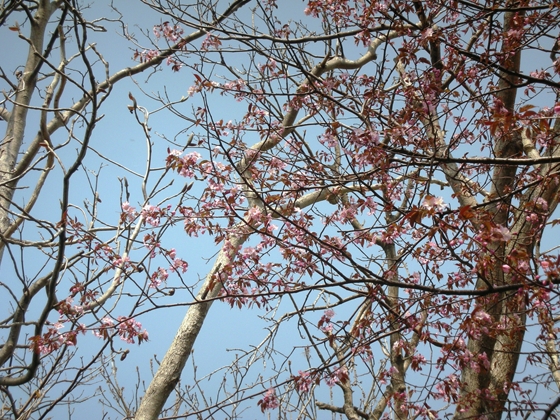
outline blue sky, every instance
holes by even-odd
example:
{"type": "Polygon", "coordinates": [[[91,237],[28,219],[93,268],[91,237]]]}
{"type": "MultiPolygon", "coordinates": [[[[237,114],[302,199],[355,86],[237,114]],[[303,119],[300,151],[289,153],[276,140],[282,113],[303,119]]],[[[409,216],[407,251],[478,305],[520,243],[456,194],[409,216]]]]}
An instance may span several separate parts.
{"type": "MultiPolygon", "coordinates": [[[[127,107],[131,102],[128,95],[132,93],[140,105],[149,109],[153,158],[153,166],[163,168],[167,148],[175,148],[164,137],[171,139],[177,133],[187,129],[178,139],[179,144],[186,142],[189,133],[187,121],[172,117],[167,111],[158,112],[160,105],[146,96],[159,92],[163,94],[165,86],[171,98],[176,100],[187,95],[188,88],[193,84],[194,77],[188,68],[174,74],[168,67],[163,66],[154,73],[141,74],[118,83],[101,110],[103,117],[97,124],[91,144],[101,154],[117,161],[134,172],[142,174],[145,169],[146,151],[146,137],[127,107]]],[[[197,378],[203,377],[230,362],[252,346],[257,346],[266,335],[265,322],[258,318],[266,312],[258,309],[231,309],[226,303],[216,302],[212,308],[195,346],[195,360],[198,367],[197,378]]],[[[90,204],[94,201],[88,184],[98,175],[100,198],[98,209],[100,218],[114,222],[119,219],[121,196],[119,179],[126,177],[130,186],[130,203],[140,209],[143,203],[140,180],[124,169],[109,164],[91,151],[85,162],[87,168],[74,179],[71,192],[72,202],[81,206],[86,199],[90,204]]],[[[152,354],[161,360],[184,315],[186,306],[181,305],[146,313],[138,318],[149,331],[150,341],[138,347],[116,341],[115,345],[132,350],[125,360],[118,363],[120,385],[131,389],[136,380],[135,369],[139,367],[144,381],[149,382],[152,354]]],[[[192,284],[203,278],[213,263],[213,257],[218,250],[211,237],[188,238],[179,225],[165,234],[163,246],[176,248],[178,255],[188,261],[190,267],[183,280],[188,284],[192,284]]],[[[91,39],[109,63],[111,73],[136,63],[132,60],[134,45],[123,38],[118,25],[107,24],[108,32],[91,33],[91,39]]],[[[160,19],[138,2],[119,0],[114,4],[123,13],[128,32],[135,35],[139,43],[147,48],[151,47],[141,32],[151,32],[152,25],[160,23],[160,19]]],[[[277,350],[287,355],[293,350],[293,371],[308,368],[303,348],[297,348],[305,342],[298,338],[300,333],[295,319],[283,327],[275,341],[277,350]]],[[[55,220],[59,217],[58,194],[61,188],[59,167],[53,171],[36,207],[48,219],[55,220]]],[[[213,106],[215,119],[234,119],[244,114],[247,106],[216,94],[208,96],[213,106]]],[[[24,54],[23,42],[16,39],[16,33],[3,29],[3,37],[11,36],[13,41],[0,43],[0,55],[16,65],[23,62],[24,54]]],[[[166,285],[180,289],[173,297],[161,297],[159,303],[168,305],[192,301],[187,292],[182,288],[178,278],[171,276],[166,285]]],[[[169,174],[161,185],[175,181],[157,197],[163,198],[178,193],[186,181],[177,175],[169,174]]],[[[203,382],[210,396],[220,391],[222,375],[218,374],[212,380],[203,382]]],[[[88,334],[81,343],[78,351],[86,353],[99,345],[99,341],[88,334]]],[[[106,9],[105,5],[99,2],[91,6],[91,16],[117,17],[106,9]]],[[[79,145],[75,140],[60,155],[64,162],[71,162],[79,145]]],[[[269,364],[266,368],[256,365],[246,380],[255,378],[258,373],[272,372],[275,368],[269,364]]],[[[26,251],[26,266],[29,271],[33,270],[33,263],[41,260],[31,251],[26,251]]],[[[190,99],[180,106],[184,111],[201,105],[199,99],[190,99]]],[[[125,312],[130,305],[130,301],[113,299],[112,303],[125,312]]],[[[184,384],[189,383],[194,372],[189,361],[184,376],[184,384]]],[[[260,416],[254,403],[250,403],[252,408],[246,415],[247,419],[260,416]]],[[[290,302],[286,299],[277,313],[290,310],[290,302]]],[[[294,9],[303,10],[305,2],[293,1],[294,9]]],[[[29,136],[35,135],[36,125],[29,124],[29,136]]],[[[66,141],[64,136],[53,136],[54,143],[66,141]]],[[[160,172],[151,173],[150,180],[152,186],[160,172]]],[[[196,185],[190,193],[195,196],[200,193],[200,187],[196,185]]],[[[26,234],[34,235],[34,225],[28,225],[26,234]]],[[[102,77],[103,73],[98,63],[98,74],[102,77]]],[[[23,190],[20,197],[25,197],[27,191],[23,190]]],[[[238,63],[244,63],[241,54],[238,63]]],[[[340,318],[344,316],[343,312],[336,315],[340,318]]],[[[76,209],[75,214],[80,216],[81,212],[76,209]]],[[[78,126],[77,133],[84,132],[78,126]]],[[[265,381],[263,388],[270,386],[265,381]]],[[[36,121],[36,115],[29,120],[36,121]]]]}

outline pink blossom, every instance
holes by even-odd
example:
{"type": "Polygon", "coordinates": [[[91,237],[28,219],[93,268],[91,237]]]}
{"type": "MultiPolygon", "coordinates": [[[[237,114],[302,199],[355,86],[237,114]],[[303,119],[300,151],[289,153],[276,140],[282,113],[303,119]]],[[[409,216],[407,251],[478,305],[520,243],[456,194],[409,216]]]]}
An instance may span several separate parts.
{"type": "Polygon", "coordinates": [[[442,211],[446,209],[448,205],[445,203],[442,197],[437,197],[429,195],[424,200],[421,206],[428,210],[432,210],[433,209],[437,211],[442,211]]]}
{"type": "Polygon", "coordinates": [[[325,378],[325,381],[328,386],[331,387],[340,382],[345,383],[348,378],[348,373],[346,368],[337,368],[333,373],[325,378]]]}
{"type": "Polygon", "coordinates": [[[466,348],[466,344],[463,338],[459,337],[454,341],[454,344],[455,348],[460,349],[462,349],[461,350],[466,348]]]}
{"type": "Polygon", "coordinates": [[[192,152],[187,154],[181,158],[181,162],[179,173],[182,176],[190,178],[194,177],[195,174],[193,168],[196,165],[197,161],[201,159],[201,155],[197,152],[192,152]]]}
{"type": "Polygon", "coordinates": [[[486,353],[484,352],[478,355],[478,361],[485,369],[489,369],[490,367],[490,363],[486,353]]]}
{"type": "Polygon", "coordinates": [[[269,58],[266,64],[263,64],[259,65],[259,71],[263,74],[265,70],[269,70],[270,72],[274,72],[276,69],[277,64],[275,59],[271,57],[272,58],[269,58]]]}
{"type": "Polygon", "coordinates": [[[173,260],[173,263],[171,267],[170,266],[170,270],[174,272],[175,271],[179,269],[180,269],[182,273],[186,273],[188,269],[188,263],[185,261],[179,258],[177,258],[173,260]]]}
{"type": "Polygon", "coordinates": [[[391,377],[399,372],[397,368],[394,366],[392,366],[388,369],[387,374],[391,377]]]}
{"type": "Polygon", "coordinates": [[[421,366],[427,364],[428,362],[424,356],[420,354],[416,354],[412,357],[411,364],[412,370],[418,371],[423,369],[421,366]]]}
{"type": "Polygon", "coordinates": [[[150,251],[150,258],[155,258],[156,254],[156,250],[158,250],[161,246],[156,237],[154,233],[150,233],[145,235],[144,234],[143,242],[144,246],[150,251]]]}
{"type": "Polygon", "coordinates": [[[332,309],[327,309],[324,313],[324,314],[319,321],[318,324],[319,329],[325,333],[328,334],[332,333],[333,327],[332,323],[330,322],[335,313],[332,309]]]}
{"type": "Polygon", "coordinates": [[[331,323],[326,323],[328,324],[324,324],[321,328],[321,332],[322,331],[327,334],[332,334],[333,330],[333,324],[331,323]]]}
{"type": "Polygon", "coordinates": [[[135,207],[131,206],[129,202],[123,202],[121,206],[126,218],[126,220],[131,221],[133,221],[137,215],[135,207]]]}
{"type": "Polygon", "coordinates": [[[144,221],[154,227],[158,227],[160,223],[161,210],[159,207],[151,205],[145,205],[141,213],[144,219],[144,221]]]}
{"type": "Polygon", "coordinates": [[[201,159],[201,155],[197,152],[193,152],[189,153],[182,157],[181,156],[182,152],[175,150],[168,150],[168,154],[166,160],[166,166],[177,171],[182,176],[191,178],[195,176],[195,171],[197,162],[201,159]]]}
{"type": "Polygon", "coordinates": [[[111,329],[114,325],[114,321],[110,318],[106,316],[101,321],[101,325],[98,329],[94,330],[93,329],[93,334],[97,337],[99,338],[108,339],[110,335],[110,331],[111,329]]]}
{"type": "Polygon", "coordinates": [[[139,344],[143,341],[148,341],[148,333],[146,330],[142,331],[142,327],[141,323],[137,321],[133,318],[129,318],[121,316],[118,319],[119,323],[117,327],[118,334],[122,340],[128,343],[135,343],[135,338],[138,338],[139,344]]]}
{"type": "Polygon", "coordinates": [[[473,319],[481,323],[488,324],[492,323],[492,319],[491,317],[488,313],[481,309],[478,309],[473,315],[473,319]]]}
{"type": "Polygon", "coordinates": [[[517,266],[517,270],[523,273],[527,273],[530,269],[528,261],[524,260],[522,260],[518,262],[517,266]]]}
{"type": "Polygon", "coordinates": [[[260,208],[255,206],[250,208],[247,213],[250,222],[260,222],[262,217],[262,213],[260,208]]]}
{"type": "Polygon", "coordinates": [[[223,89],[227,91],[239,92],[243,92],[246,87],[246,85],[245,81],[241,79],[236,79],[238,80],[228,82],[223,84],[223,89]]]}
{"type": "Polygon", "coordinates": [[[276,69],[277,65],[277,63],[275,59],[273,58],[269,58],[267,65],[269,69],[274,70],[276,69]]]}
{"type": "Polygon", "coordinates": [[[269,175],[274,176],[276,176],[278,173],[280,171],[286,167],[286,163],[276,157],[274,157],[270,160],[267,171],[269,175]]]}
{"type": "Polygon", "coordinates": [[[151,275],[150,280],[150,286],[151,288],[155,288],[159,287],[161,283],[166,281],[168,277],[168,273],[166,269],[160,267],[151,275]]]}
{"type": "Polygon", "coordinates": [[[130,259],[128,256],[122,257],[118,256],[120,257],[115,258],[112,263],[113,267],[118,268],[126,269],[126,268],[130,267],[130,259]]]}
{"type": "Polygon", "coordinates": [[[324,133],[320,136],[319,141],[327,147],[330,148],[334,148],[337,144],[338,143],[337,139],[332,132],[333,131],[329,131],[324,133]]]}
{"type": "Polygon", "coordinates": [[[153,50],[148,50],[144,49],[146,50],[140,51],[136,50],[134,54],[134,58],[139,60],[142,63],[148,62],[158,57],[160,53],[159,50],[151,49],[153,50]]]}
{"type": "Polygon", "coordinates": [[[50,326],[43,335],[34,336],[29,339],[30,343],[29,347],[36,353],[45,354],[49,354],[63,346],[75,346],[77,343],[77,334],[80,332],[85,333],[85,328],[82,323],[77,326],[76,330],[63,333],[59,331],[65,326],[59,321],[50,326]]]}
{"type": "Polygon", "coordinates": [[[212,49],[216,50],[221,46],[221,42],[219,38],[214,35],[210,33],[207,33],[207,34],[201,45],[201,50],[206,51],[212,49]]]}
{"type": "Polygon", "coordinates": [[[335,314],[334,310],[330,309],[326,309],[324,313],[324,316],[330,320],[335,314]]]}
{"type": "Polygon", "coordinates": [[[163,24],[155,25],[153,29],[154,36],[158,39],[161,37],[165,38],[168,42],[177,42],[180,38],[183,35],[184,31],[181,27],[176,24],[172,25],[168,22],[164,22],[163,24]]]}
{"type": "Polygon", "coordinates": [[[161,25],[155,25],[153,28],[153,33],[157,40],[158,39],[159,39],[161,35],[159,28],[157,28],[161,25]]]}
{"type": "Polygon", "coordinates": [[[179,156],[183,153],[179,150],[175,149],[168,151],[168,156],[175,157],[181,157],[179,156]]]}
{"type": "Polygon", "coordinates": [[[436,383],[435,387],[437,391],[436,397],[442,399],[447,402],[454,401],[456,400],[461,384],[461,382],[458,376],[453,373],[446,378],[436,383]]]}
{"type": "Polygon", "coordinates": [[[257,259],[259,255],[255,247],[245,247],[242,252],[243,258],[249,258],[249,259],[253,258],[257,259]]]}
{"type": "Polygon", "coordinates": [[[354,129],[349,136],[349,141],[353,144],[359,146],[370,147],[379,143],[379,133],[373,130],[369,130],[365,131],[361,129],[354,129]]]}
{"type": "Polygon", "coordinates": [[[270,388],[265,393],[263,399],[262,399],[258,401],[258,405],[260,406],[262,413],[266,410],[270,410],[275,409],[279,407],[279,402],[275,394],[275,393],[274,389],[270,388]]]}
{"type": "Polygon", "coordinates": [[[533,224],[537,224],[539,221],[539,216],[535,213],[531,213],[526,216],[526,221],[533,224]]]}
{"type": "Polygon", "coordinates": [[[308,371],[298,371],[299,376],[297,377],[296,378],[296,388],[298,392],[305,393],[309,392],[310,389],[313,382],[311,375],[308,371]]]}
{"type": "Polygon", "coordinates": [[[430,39],[433,35],[434,32],[432,28],[430,27],[428,27],[422,32],[421,37],[423,40],[430,39]]]}

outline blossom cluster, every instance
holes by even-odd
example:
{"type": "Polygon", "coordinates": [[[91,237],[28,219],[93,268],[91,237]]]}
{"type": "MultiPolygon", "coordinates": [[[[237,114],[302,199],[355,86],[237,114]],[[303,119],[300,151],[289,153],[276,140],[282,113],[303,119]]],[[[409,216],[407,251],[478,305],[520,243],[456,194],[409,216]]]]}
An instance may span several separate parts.
{"type": "Polygon", "coordinates": [[[39,353],[43,355],[49,354],[57,350],[63,346],[77,346],[77,337],[78,333],[85,334],[86,327],[82,324],[78,324],[75,330],[64,332],[59,331],[64,327],[64,322],[58,321],[47,328],[47,331],[43,334],[29,338],[30,343],[30,347],[35,353],[39,353]]]}
{"type": "Polygon", "coordinates": [[[275,409],[279,407],[279,402],[274,390],[275,389],[269,388],[264,394],[263,398],[257,402],[263,413],[267,410],[270,410],[275,409]]]}
{"type": "Polygon", "coordinates": [[[101,321],[101,326],[94,330],[93,332],[95,336],[106,340],[110,339],[115,332],[117,333],[122,340],[131,344],[135,343],[135,339],[137,339],[139,344],[145,341],[148,341],[148,332],[144,329],[143,331],[141,323],[130,317],[119,316],[117,319],[117,324],[115,327],[115,322],[112,318],[104,317],[101,321]]]}
{"type": "Polygon", "coordinates": [[[195,169],[197,162],[201,159],[201,155],[197,152],[192,152],[182,155],[182,152],[178,150],[169,150],[168,155],[166,159],[166,166],[177,171],[181,176],[189,178],[193,178],[195,175],[195,169]]]}

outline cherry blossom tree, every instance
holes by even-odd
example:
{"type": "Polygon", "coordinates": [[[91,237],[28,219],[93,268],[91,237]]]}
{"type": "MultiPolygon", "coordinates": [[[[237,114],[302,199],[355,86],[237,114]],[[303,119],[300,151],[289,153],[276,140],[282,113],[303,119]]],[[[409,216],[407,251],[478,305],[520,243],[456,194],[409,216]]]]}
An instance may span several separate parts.
{"type": "MultiPolygon", "coordinates": [[[[112,74],[102,53],[84,37],[105,22],[86,19],[73,3],[56,3],[56,7],[21,2],[2,8],[3,23],[21,11],[32,34],[24,35],[25,24],[9,23],[11,30],[30,46],[30,57],[5,98],[2,115],[9,127],[3,144],[2,171],[3,270],[13,273],[20,286],[1,283],[12,298],[12,310],[4,324],[1,389],[15,417],[39,412],[43,416],[96,373],[105,378],[123,418],[147,419],[226,415],[233,418],[252,408],[277,418],[318,418],[326,413],[348,419],[438,419],[557,418],[560,380],[557,335],[560,259],[556,240],[560,158],[559,9],[554,2],[506,1],[269,1],[196,2],[144,0],[154,15],[153,30],[134,37],[121,27],[136,64],[112,74]],[[147,141],[145,170],[121,178],[117,221],[100,219],[100,174],[85,172],[92,188],[90,201],[79,206],[70,202],[70,181],[77,179],[87,156],[98,151],[92,144],[102,108],[122,78],[154,69],[150,76],[180,75],[190,86],[147,90],[139,82],[126,97],[133,125],[147,141]],[[163,360],[157,360],[147,388],[129,391],[139,396],[130,404],[115,372],[131,348],[119,349],[116,341],[143,342],[150,338],[138,318],[165,313],[170,298],[189,309],[163,360]],[[234,358],[201,378],[195,368],[183,373],[210,308],[255,313],[255,344],[239,350],[234,358]],[[62,209],[53,223],[33,207],[46,175],[60,167],[62,209]],[[199,256],[181,254],[181,248],[195,249],[207,237],[219,248],[211,268],[199,283],[189,268],[199,256]],[[14,127],[31,120],[34,110],[39,134],[25,154],[14,127]],[[60,366],[71,366],[76,374],[60,399],[47,397],[50,385],[64,376],[60,366]],[[80,365],[82,333],[91,331],[99,349],[80,365]],[[45,261],[33,276],[23,269],[27,247],[42,255],[45,261]],[[25,404],[16,403],[12,389],[35,383],[25,404]],[[59,105],[67,85],[82,95],[74,105],[59,105]],[[24,184],[37,186],[23,206],[16,198],[24,184]],[[77,47],[71,61],[64,50],[71,31],[77,47]],[[165,134],[170,119],[181,123],[178,133],[165,134]],[[54,16],[60,24],[41,45],[54,16]],[[77,154],[61,153],[70,144],[80,144],[77,154]],[[50,58],[55,45],[62,55],[59,63],[50,58]],[[179,230],[181,247],[167,234],[179,230]],[[180,191],[171,185],[174,180],[186,182],[180,191]],[[44,92],[33,104],[30,92],[44,92]],[[59,146],[51,140],[62,131],[59,146]],[[24,338],[22,328],[34,331],[24,338]]],[[[105,163],[124,168],[118,159],[103,157],[105,163]]]]}
{"type": "MultiPolygon", "coordinates": [[[[557,162],[558,15],[553,5],[527,2],[308,2],[304,3],[302,21],[281,10],[287,5],[272,1],[256,7],[251,14],[212,28],[197,52],[186,46],[173,60],[174,69],[193,71],[194,81],[189,94],[202,97],[204,104],[189,115],[179,103],[170,105],[173,112],[206,132],[200,144],[213,158],[192,164],[192,155],[169,154],[166,166],[185,176],[205,178],[209,183],[197,207],[184,210],[186,231],[191,236],[203,231],[213,234],[224,245],[197,299],[206,302],[190,308],[137,413],[137,418],[155,418],[178,378],[213,299],[222,299],[234,306],[282,307],[281,301],[290,300],[294,309],[272,319],[275,330],[294,318],[316,361],[304,368],[276,375],[276,391],[269,387],[258,404],[264,409],[304,410],[329,410],[349,418],[434,418],[453,411],[455,418],[500,418],[507,412],[517,415],[539,412],[548,417],[558,403],[547,404],[557,392],[556,299],[558,260],[553,234],[558,193],[557,162]],[[211,105],[216,95],[231,96],[248,111],[234,120],[211,105]],[[338,405],[305,398],[323,384],[340,388],[338,405]],[[217,225],[210,220],[217,208],[227,221],[217,225]],[[551,387],[548,396],[541,400],[536,392],[551,387]],[[245,50],[248,59],[237,58],[245,50]]],[[[155,28],[156,37],[168,39],[181,27],[192,27],[200,16],[182,10],[169,22],[155,28]]]]}

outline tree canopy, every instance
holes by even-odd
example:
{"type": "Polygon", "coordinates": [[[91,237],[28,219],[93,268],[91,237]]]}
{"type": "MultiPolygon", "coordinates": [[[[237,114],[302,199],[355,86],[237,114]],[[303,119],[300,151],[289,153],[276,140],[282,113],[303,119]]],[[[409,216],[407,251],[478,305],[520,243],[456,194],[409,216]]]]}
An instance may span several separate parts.
{"type": "MultiPolygon", "coordinates": [[[[16,419],[83,417],[79,404],[102,401],[97,417],[146,419],[268,416],[272,418],[438,419],[558,418],[560,377],[558,341],[560,265],[557,204],[560,197],[560,3],[554,1],[246,0],[217,1],[143,0],[132,5],[113,2],[91,5],[74,0],[9,0],[0,5],[2,40],[0,122],[5,133],[0,148],[0,297],[0,415],[16,419]],[[196,357],[185,370],[210,309],[224,315],[244,313],[244,323],[234,328],[252,341],[223,359],[206,355],[210,369],[199,375],[196,357]],[[154,330],[180,311],[185,315],[174,338],[152,340],[154,330]],[[156,352],[149,369],[140,369],[133,379],[125,359],[148,360],[156,352]]],[[[225,330],[213,333],[213,348],[228,348],[225,330]]]]}

